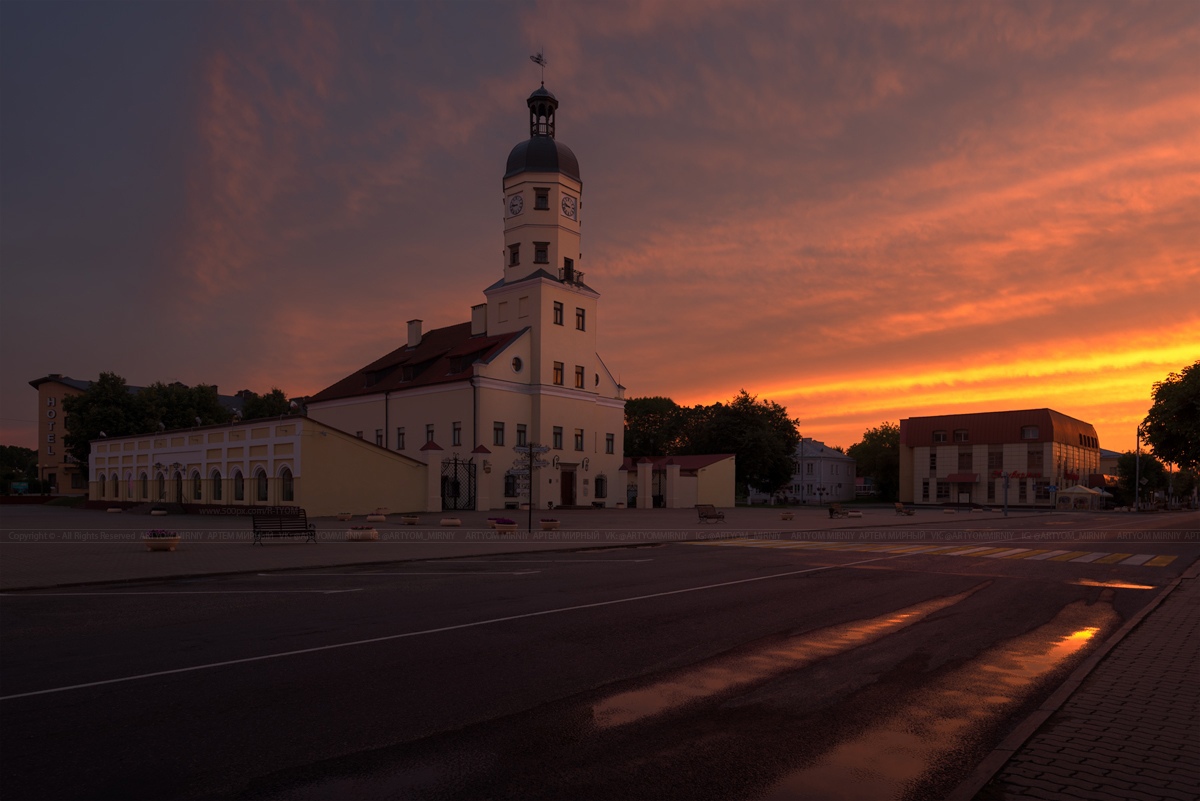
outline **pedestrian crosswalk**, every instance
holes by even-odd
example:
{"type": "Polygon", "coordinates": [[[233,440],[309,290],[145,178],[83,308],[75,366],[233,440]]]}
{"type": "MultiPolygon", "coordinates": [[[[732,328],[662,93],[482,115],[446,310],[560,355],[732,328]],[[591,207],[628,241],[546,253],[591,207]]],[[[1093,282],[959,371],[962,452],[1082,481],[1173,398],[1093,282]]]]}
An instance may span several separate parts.
{"type": "Polygon", "coordinates": [[[1116,564],[1128,566],[1163,567],[1169,565],[1177,558],[1173,555],[1144,554],[1041,548],[1014,548],[1009,546],[977,545],[917,545],[888,543],[836,542],[807,541],[801,542],[786,540],[747,538],[734,538],[721,540],[694,541],[687,544],[722,547],[747,547],[786,550],[842,551],[907,555],[967,556],[1004,559],[1092,564],[1116,564]]]}

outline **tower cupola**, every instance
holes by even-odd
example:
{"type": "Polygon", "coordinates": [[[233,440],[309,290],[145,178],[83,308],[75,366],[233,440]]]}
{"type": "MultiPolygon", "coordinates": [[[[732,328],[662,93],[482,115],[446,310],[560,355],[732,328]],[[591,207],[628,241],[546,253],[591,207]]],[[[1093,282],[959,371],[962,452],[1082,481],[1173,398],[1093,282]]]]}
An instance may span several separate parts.
{"type": "Polygon", "coordinates": [[[526,99],[530,112],[530,137],[546,137],[555,138],[554,120],[558,102],[555,96],[542,85],[526,99]]]}

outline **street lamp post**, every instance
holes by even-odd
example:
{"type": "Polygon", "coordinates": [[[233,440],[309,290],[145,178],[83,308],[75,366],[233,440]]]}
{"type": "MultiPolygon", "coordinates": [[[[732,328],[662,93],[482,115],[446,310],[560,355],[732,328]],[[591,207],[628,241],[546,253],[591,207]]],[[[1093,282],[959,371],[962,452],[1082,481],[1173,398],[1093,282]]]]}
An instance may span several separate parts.
{"type": "Polygon", "coordinates": [[[1142,430],[1140,424],[1136,430],[1135,461],[1135,500],[1134,509],[1135,513],[1140,511],[1140,444],[1142,436],[1142,430]]]}
{"type": "Polygon", "coordinates": [[[1004,502],[1003,513],[1006,518],[1008,515],[1008,506],[1009,480],[1010,476],[1009,472],[1006,471],[1002,473],[1004,496],[1004,502]]]}

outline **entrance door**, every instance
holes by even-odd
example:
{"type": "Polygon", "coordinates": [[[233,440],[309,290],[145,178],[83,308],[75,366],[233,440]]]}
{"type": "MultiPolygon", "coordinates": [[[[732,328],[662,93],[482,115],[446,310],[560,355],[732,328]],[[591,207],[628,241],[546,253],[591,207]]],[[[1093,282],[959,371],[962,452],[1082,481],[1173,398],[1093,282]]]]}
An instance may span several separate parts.
{"type": "Polygon", "coordinates": [[[476,478],[475,465],[471,459],[461,460],[455,455],[454,457],[443,460],[441,474],[442,511],[465,511],[474,509],[476,496],[476,478]]]}
{"type": "Polygon", "coordinates": [[[575,505],[575,471],[572,469],[561,469],[561,498],[560,505],[565,506],[571,506],[575,505]]]}

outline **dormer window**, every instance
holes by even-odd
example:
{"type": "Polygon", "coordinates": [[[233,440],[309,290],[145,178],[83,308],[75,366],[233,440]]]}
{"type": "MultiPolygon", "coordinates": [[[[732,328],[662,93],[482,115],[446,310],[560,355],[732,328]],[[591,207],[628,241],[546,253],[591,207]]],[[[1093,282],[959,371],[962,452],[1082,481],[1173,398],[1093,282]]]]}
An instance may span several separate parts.
{"type": "Polygon", "coordinates": [[[964,429],[959,429],[954,431],[954,441],[958,443],[963,443],[968,442],[968,431],[964,429]]]}
{"type": "Polygon", "coordinates": [[[948,441],[947,432],[943,430],[939,431],[934,431],[932,437],[932,441],[935,443],[945,443],[948,441]]]}
{"type": "Polygon", "coordinates": [[[1039,430],[1037,426],[1023,426],[1021,429],[1021,438],[1024,440],[1031,440],[1039,438],[1039,430]]]}

